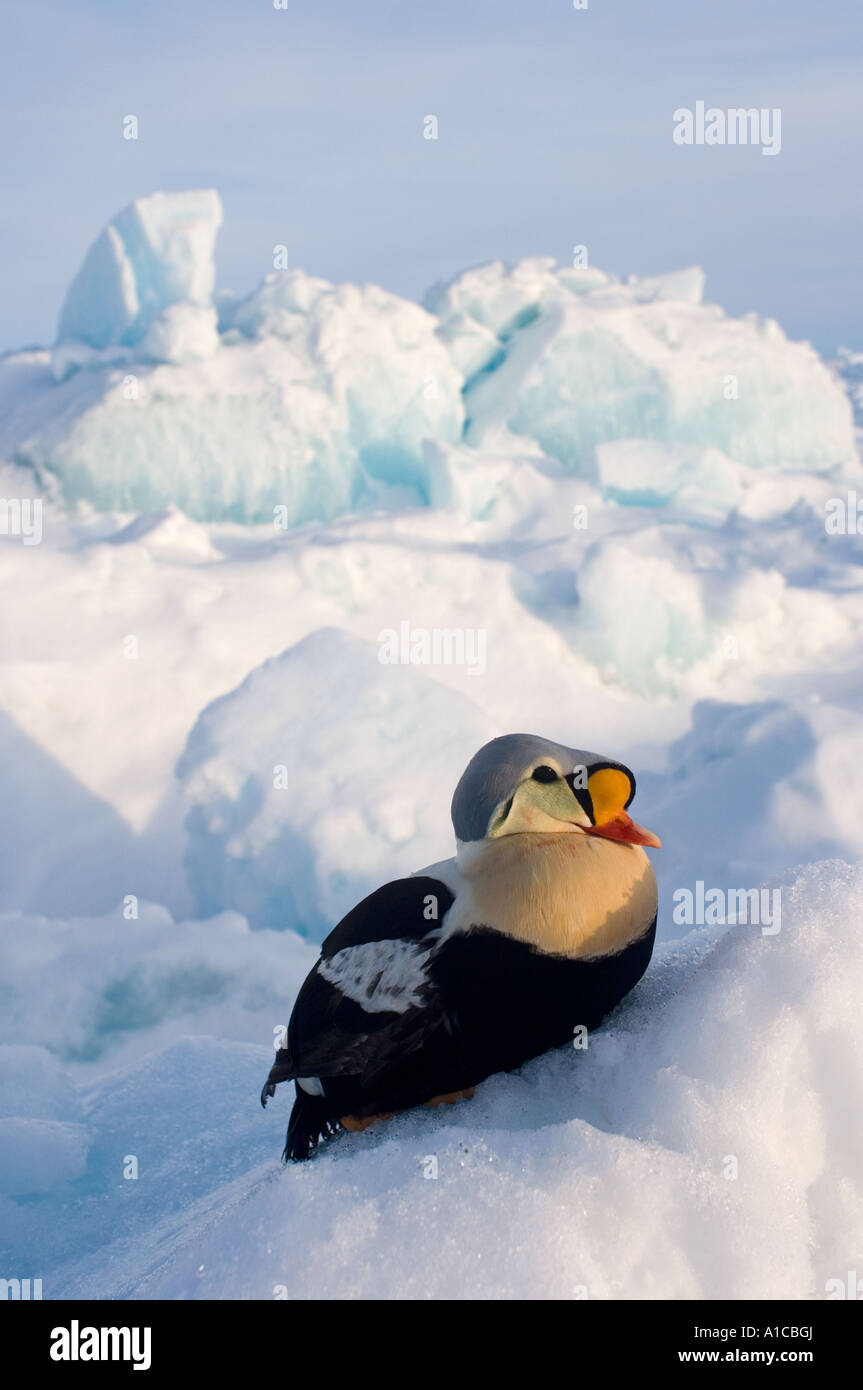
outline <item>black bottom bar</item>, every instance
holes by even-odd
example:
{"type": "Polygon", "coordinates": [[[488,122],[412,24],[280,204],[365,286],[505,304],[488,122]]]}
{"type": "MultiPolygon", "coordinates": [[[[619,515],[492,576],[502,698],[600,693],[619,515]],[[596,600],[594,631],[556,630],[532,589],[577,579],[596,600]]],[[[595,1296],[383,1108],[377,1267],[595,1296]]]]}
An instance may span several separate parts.
{"type": "Polygon", "coordinates": [[[4,1312],[3,1333],[7,1361],[61,1382],[71,1376],[97,1377],[100,1373],[154,1375],[188,1370],[220,1377],[239,1357],[259,1384],[263,1375],[297,1380],[307,1355],[311,1371],[320,1366],[322,1356],[349,1375],[353,1366],[386,1369],[387,1379],[399,1376],[393,1355],[410,1378],[413,1353],[431,1354],[437,1367],[481,1356],[485,1366],[517,1341],[535,1364],[549,1356],[548,1378],[557,1379],[564,1365],[569,1365],[572,1379],[582,1379],[577,1367],[604,1368],[612,1380],[621,1372],[709,1366],[817,1369],[822,1375],[854,1363],[861,1324],[858,1306],[844,1302],[606,1302],[534,1303],[524,1324],[508,1307],[493,1303],[399,1303],[398,1309],[372,1315],[364,1302],[329,1304],[324,1315],[311,1313],[308,1305],[276,1302],[11,1302],[4,1312]],[[391,1317],[393,1336],[385,1335],[391,1317]]]}

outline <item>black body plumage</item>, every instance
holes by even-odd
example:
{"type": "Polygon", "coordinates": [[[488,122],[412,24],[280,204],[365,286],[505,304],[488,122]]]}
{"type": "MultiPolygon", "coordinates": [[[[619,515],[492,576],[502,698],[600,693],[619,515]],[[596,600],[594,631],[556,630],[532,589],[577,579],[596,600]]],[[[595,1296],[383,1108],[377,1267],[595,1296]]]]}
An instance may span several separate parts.
{"type": "Polygon", "coordinates": [[[408,1109],[441,1095],[468,1089],[495,1072],[513,1070],[531,1058],[570,1041],[579,1024],[593,1030],[645,973],[652,952],[656,918],[619,952],[589,959],[547,953],[480,922],[447,934],[446,919],[455,897],[445,883],[427,875],[386,884],[354,908],[323,942],[321,958],[302,986],[291,1018],[286,1045],[277,1055],[261,1096],[264,1106],[280,1081],[316,1077],[324,1094],[311,1094],[298,1083],[284,1154],[285,1159],[306,1159],[319,1141],[338,1129],[341,1116],[366,1117],[408,1109]],[[401,975],[386,979],[386,966],[363,977],[351,974],[351,949],[369,947],[386,942],[370,958],[386,962],[390,952],[408,961],[401,975]],[[434,918],[429,921],[429,904],[434,903],[434,918]]]}

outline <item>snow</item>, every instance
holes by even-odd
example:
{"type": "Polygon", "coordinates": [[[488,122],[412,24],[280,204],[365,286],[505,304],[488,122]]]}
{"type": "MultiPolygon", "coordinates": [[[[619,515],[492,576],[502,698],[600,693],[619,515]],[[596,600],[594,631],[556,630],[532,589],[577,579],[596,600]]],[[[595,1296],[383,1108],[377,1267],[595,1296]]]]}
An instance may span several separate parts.
{"type": "Polygon", "coordinates": [[[755,315],[735,320],[704,301],[700,270],[635,279],[540,258],[468,270],[415,306],[375,286],[336,286],[301,270],[272,271],[250,295],[211,293],[217,196],[164,194],[138,200],[99,237],[66,301],[58,345],[0,357],[0,497],[43,502],[42,543],[0,533],[0,735],[6,812],[0,844],[0,1238],[8,1271],[43,1280],[45,1297],[818,1297],[863,1259],[860,891],[863,872],[863,577],[860,535],[825,532],[826,503],[861,487],[852,403],[860,410],[860,354],[847,350],[830,365],[755,315]],[[580,1052],[564,1049],[480,1086],[474,1099],[341,1138],[307,1166],[279,1168],[289,1094],[262,1112],[256,1099],[295,995],[328,928],[366,892],[452,853],[449,803],[458,774],[485,740],[520,729],[608,753],[637,771],[636,819],[661,835],[659,949],[641,985],[580,1052]],[[675,893],[707,889],[781,892],[780,929],[674,920],[675,893]]]}

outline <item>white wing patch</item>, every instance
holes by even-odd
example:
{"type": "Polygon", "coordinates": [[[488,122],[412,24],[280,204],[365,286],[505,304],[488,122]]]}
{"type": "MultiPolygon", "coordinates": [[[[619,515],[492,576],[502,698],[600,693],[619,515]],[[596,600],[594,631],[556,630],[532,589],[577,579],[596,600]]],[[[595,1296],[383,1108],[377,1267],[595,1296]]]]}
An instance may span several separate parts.
{"type": "Polygon", "coordinates": [[[434,943],[420,943],[398,938],[361,944],[342,949],[329,958],[320,960],[317,967],[319,975],[369,1012],[391,1011],[401,1013],[424,1003],[423,987],[429,982],[425,968],[434,943]]]}

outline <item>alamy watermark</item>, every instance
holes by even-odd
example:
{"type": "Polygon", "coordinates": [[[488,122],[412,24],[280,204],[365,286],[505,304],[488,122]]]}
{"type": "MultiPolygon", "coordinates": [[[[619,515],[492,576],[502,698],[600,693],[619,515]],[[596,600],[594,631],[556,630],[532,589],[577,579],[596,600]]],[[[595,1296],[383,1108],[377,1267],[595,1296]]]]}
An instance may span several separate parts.
{"type": "Polygon", "coordinates": [[[151,1365],[151,1327],[81,1326],[78,1320],[73,1319],[69,1327],[57,1326],[51,1332],[50,1358],[55,1361],[120,1361],[131,1362],[133,1370],[148,1370],[151,1365]]]}
{"type": "Polygon", "coordinates": [[[0,1278],[0,1301],[8,1300],[19,1301],[39,1300],[43,1299],[42,1284],[42,1278],[0,1278]]]}
{"type": "Polygon", "coordinates": [[[760,145],[762,155],[777,155],[781,150],[781,108],[730,108],[726,110],[707,106],[699,99],[693,108],[677,108],[673,113],[673,141],[679,145],[760,145]]]}
{"type": "Polygon", "coordinates": [[[43,507],[42,500],[38,498],[14,498],[10,499],[0,498],[0,535],[20,537],[25,545],[35,545],[40,544],[43,536],[43,507]]]}
{"type": "Polygon", "coordinates": [[[845,498],[839,497],[829,498],[825,503],[825,530],[828,535],[863,535],[863,498],[858,498],[856,490],[849,490],[845,498]]]}
{"type": "Polygon", "coordinates": [[[407,620],[401,620],[398,629],[390,628],[381,630],[378,637],[378,659],[381,664],[408,665],[464,666],[470,675],[482,675],[486,669],[486,633],[485,629],[459,628],[413,628],[407,620]]]}
{"type": "Polygon", "coordinates": [[[858,1276],[857,1270],[849,1270],[843,1278],[836,1278],[828,1279],[825,1284],[825,1296],[827,1300],[840,1300],[863,1301],[863,1276],[858,1276]]]}
{"type": "Polygon", "coordinates": [[[781,889],[756,888],[734,889],[706,888],[704,881],[697,880],[694,890],[686,888],[675,889],[672,896],[674,904],[672,919],[677,926],[743,924],[760,926],[762,935],[777,935],[781,928],[781,889]]]}

